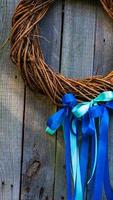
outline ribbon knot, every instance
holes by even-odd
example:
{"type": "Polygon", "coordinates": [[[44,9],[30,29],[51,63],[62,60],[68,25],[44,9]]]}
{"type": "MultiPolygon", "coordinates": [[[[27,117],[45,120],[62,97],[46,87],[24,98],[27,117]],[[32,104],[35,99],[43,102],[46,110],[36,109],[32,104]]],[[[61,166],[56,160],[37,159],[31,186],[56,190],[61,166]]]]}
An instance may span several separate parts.
{"type": "Polygon", "coordinates": [[[52,135],[53,135],[60,126],[63,125],[64,131],[64,135],[66,150],[66,165],[67,191],[67,196],[68,200],[74,200],[76,197],[77,195],[80,198],[76,200],[83,200],[82,187],[80,174],[79,155],[78,145],[77,138],[78,135],[75,133],[77,133],[76,124],[76,117],[72,114],[72,110],[73,108],[77,103],[76,98],[71,94],[65,94],[62,99],[63,107],[49,118],[47,123],[48,127],[46,128],[46,132],[52,135]],[[72,184],[71,178],[71,174],[72,174],[74,186],[74,194],[72,191],[72,187],[71,182],[72,184]],[[77,186],[76,184],[77,181],[77,186]],[[76,187],[76,192],[75,190],[76,187]]]}
{"type": "Polygon", "coordinates": [[[65,94],[62,99],[62,102],[64,107],[68,107],[72,109],[77,103],[77,101],[74,95],[72,94],[65,94]]]}
{"type": "Polygon", "coordinates": [[[47,125],[46,132],[52,135],[53,135],[60,126],[63,125],[64,121],[66,117],[67,116],[71,113],[71,109],[77,104],[77,101],[73,94],[65,94],[62,99],[63,108],[62,108],[52,115],[48,120],[47,125]]]}
{"type": "MultiPolygon", "coordinates": [[[[82,118],[82,133],[83,137],[88,135],[91,136],[92,144],[92,164],[91,168],[92,170],[90,178],[88,182],[88,185],[95,176],[95,179],[94,184],[92,188],[92,193],[91,200],[96,200],[98,196],[98,200],[100,200],[102,195],[102,190],[103,182],[104,184],[106,196],[108,200],[113,199],[113,195],[110,183],[109,173],[108,160],[108,149],[107,145],[108,137],[108,129],[109,119],[108,108],[109,108],[113,109],[113,93],[112,91],[108,91],[100,94],[94,99],[89,102],[84,102],[77,105],[72,109],[72,113],[78,118],[82,118]],[[97,132],[95,124],[95,118],[99,119],[99,142],[97,142],[97,132]],[[105,182],[104,182],[104,178],[106,179],[105,182]],[[107,180],[107,185],[106,183],[107,180]]],[[[87,152],[87,147],[85,146],[89,146],[88,142],[90,141],[86,140],[86,143],[83,142],[83,147],[82,155],[83,151],[87,152]]],[[[81,172],[82,176],[84,176],[82,170],[81,172]]],[[[87,154],[84,153],[84,154],[87,158],[87,154]]],[[[82,162],[81,165],[83,165],[82,162]]]]}
{"type": "Polygon", "coordinates": [[[108,91],[104,92],[100,94],[95,98],[89,102],[84,102],[80,103],[73,108],[72,111],[74,115],[78,118],[80,118],[86,114],[92,106],[95,106],[99,103],[112,101],[113,99],[113,92],[111,91],[108,91]]]}
{"type": "Polygon", "coordinates": [[[105,189],[107,200],[113,199],[113,194],[110,182],[109,172],[108,155],[108,134],[109,116],[108,109],[113,109],[113,91],[108,91],[100,94],[89,102],[85,102],[77,104],[76,98],[71,94],[65,94],[62,99],[63,107],[50,117],[47,123],[48,126],[46,130],[49,134],[53,135],[60,126],[63,125],[64,131],[64,135],[66,150],[66,166],[67,188],[67,200],[83,200],[85,192],[85,186],[86,182],[89,184],[90,183],[91,191],[90,200],[101,200],[103,184],[105,189]],[[88,158],[90,139],[91,139],[91,153],[92,157],[91,162],[91,173],[90,178],[87,182],[87,177],[86,179],[87,174],[88,158]],[[82,123],[82,144],[79,150],[78,142],[77,126],[80,120],[82,123]],[[74,193],[72,193],[71,178],[72,173],[74,188],[74,193]],[[96,122],[98,120],[98,132],[97,134],[96,122]]]}

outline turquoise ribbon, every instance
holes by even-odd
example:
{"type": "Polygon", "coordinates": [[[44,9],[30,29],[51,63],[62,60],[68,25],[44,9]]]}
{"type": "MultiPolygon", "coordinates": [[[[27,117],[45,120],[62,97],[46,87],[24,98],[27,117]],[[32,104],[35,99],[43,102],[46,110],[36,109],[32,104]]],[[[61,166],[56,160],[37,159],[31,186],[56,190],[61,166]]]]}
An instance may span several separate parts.
{"type": "Polygon", "coordinates": [[[72,109],[77,103],[76,99],[75,98],[72,94],[65,94],[62,99],[63,107],[50,117],[48,120],[46,131],[48,133],[51,135],[53,135],[61,125],[63,125],[64,131],[64,135],[66,150],[66,168],[67,186],[67,196],[68,200],[83,200],[82,184],[81,181],[80,166],[78,140],[77,128],[76,126],[77,122],[76,121],[76,117],[72,116],[72,109]],[[74,189],[74,195],[72,192],[71,178],[71,174],[72,174],[74,189]]]}
{"type": "MultiPolygon", "coordinates": [[[[113,92],[111,91],[107,91],[105,92],[104,92],[100,94],[95,98],[89,102],[84,102],[80,103],[77,105],[72,109],[72,113],[78,118],[80,118],[84,116],[89,110],[92,106],[96,106],[99,103],[108,102],[113,100],[113,92]]],[[[95,131],[94,130],[95,137],[94,135],[95,145],[95,156],[94,163],[91,176],[89,180],[88,181],[89,184],[92,179],[95,171],[97,159],[97,136],[96,129],[94,129],[95,131]]],[[[94,119],[89,116],[90,120],[92,119],[94,122],[94,119]]],[[[89,125],[90,126],[91,123],[89,123],[89,125]]],[[[90,131],[92,132],[91,129],[90,131]]],[[[88,130],[89,128],[88,126],[88,130]]]]}
{"type": "MultiPolygon", "coordinates": [[[[106,152],[108,148],[107,145],[108,126],[109,122],[107,122],[108,115],[108,111],[107,111],[109,107],[113,109],[113,103],[111,102],[113,99],[113,92],[111,91],[106,91],[108,92],[103,92],[90,102],[84,102],[77,105],[72,109],[73,114],[78,118],[81,118],[82,116],[82,122],[86,121],[84,122],[86,123],[82,124],[82,133],[83,135],[87,133],[93,137],[93,142],[95,146],[93,150],[92,157],[94,157],[93,163],[91,176],[88,182],[89,184],[94,176],[95,174],[95,183],[93,187],[92,193],[92,197],[90,199],[94,200],[98,200],[101,199],[102,192],[102,188],[104,173],[106,174],[108,174],[109,176],[108,163],[107,164],[107,172],[105,173],[104,168],[104,164],[106,167],[106,164],[104,162],[106,156],[107,158],[107,154],[106,152]],[[99,144],[97,144],[97,135],[95,126],[95,122],[94,122],[97,117],[99,118],[100,124],[100,135],[99,144]],[[100,166],[102,162],[103,162],[103,165],[100,170],[100,166]],[[99,172],[101,172],[100,180],[99,178],[99,172]],[[84,120],[84,118],[88,119],[89,120],[84,120]],[[103,154],[103,161],[101,159],[102,157],[103,154]],[[100,190],[98,189],[99,187],[100,189],[100,190]],[[105,138],[104,136],[105,134],[105,138]],[[102,139],[102,143],[101,141],[102,139]],[[97,147],[98,145],[98,149],[97,147]],[[98,151],[98,155],[97,153],[98,151]],[[95,157],[94,155],[95,153],[95,157]],[[102,170],[103,168],[103,172],[102,170]],[[102,175],[103,173],[103,177],[102,175]]],[[[107,187],[106,181],[105,183],[104,181],[106,195],[108,200],[113,199],[113,194],[111,191],[110,181],[107,175],[106,175],[106,179],[107,183],[109,183],[107,187]]],[[[81,177],[83,177],[83,173],[81,170],[81,177]]],[[[89,143],[85,144],[88,145],[88,144],[89,143]]]]}
{"type": "Polygon", "coordinates": [[[66,150],[66,165],[67,187],[67,196],[68,200],[84,200],[85,188],[86,183],[90,184],[92,188],[91,190],[92,192],[90,200],[100,200],[102,193],[102,185],[104,181],[105,193],[108,200],[113,199],[113,195],[110,183],[109,173],[108,158],[108,147],[107,143],[109,118],[108,109],[113,109],[113,103],[111,102],[113,99],[113,91],[107,91],[100,94],[94,99],[89,102],[85,102],[77,104],[75,97],[71,94],[64,95],[62,99],[63,107],[53,115],[49,119],[47,124],[49,125],[45,131],[51,135],[53,135],[62,124],[64,128],[64,135],[66,150]],[[91,174],[88,180],[86,179],[87,173],[89,141],[90,136],[92,139],[92,157],[91,174]],[[79,148],[78,141],[78,128],[79,120],[83,121],[82,122],[82,141],[81,148],[79,148]],[[100,132],[99,137],[99,141],[97,141],[97,133],[95,123],[95,119],[99,119],[99,130],[100,132]],[[74,194],[72,194],[71,173],[72,173],[73,182],[74,186],[74,194]],[[106,185],[105,179],[108,183],[106,185]],[[103,167],[102,164],[102,159],[103,161],[103,167]],[[102,173],[100,172],[102,168],[102,173]],[[104,132],[105,129],[105,134],[104,132]],[[100,175],[100,180],[99,178],[100,175]],[[92,181],[93,178],[93,183],[92,181]]]}
{"type": "Polygon", "coordinates": [[[89,108],[93,106],[98,104],[99,103],[108,102],[113,100],[113,92],[111,91],[107,91],[105,92],[100,93],[96,98],[95,98],[89,102],[84,102],[80,103],[73,108],[72,111],[77,118],[81,118],[83,116],[88,112],[89,108]]]}

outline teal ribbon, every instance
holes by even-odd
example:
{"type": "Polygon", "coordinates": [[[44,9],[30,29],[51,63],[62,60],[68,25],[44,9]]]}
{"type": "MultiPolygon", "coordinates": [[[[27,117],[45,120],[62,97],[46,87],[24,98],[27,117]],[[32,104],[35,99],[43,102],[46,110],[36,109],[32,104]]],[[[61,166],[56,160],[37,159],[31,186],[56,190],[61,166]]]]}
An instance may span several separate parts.
{"type": "MultiPolygon", "coordinates": [[[[107,174],[109,175],[108,164],[108,160],[106,161],[105,157],[109,157],[108,156],[106,152],[108,148],[107,144],[108,126],[108,109],[106,108],[112,108],[113,110],[113,103],[110,101],[113,101],[113,93],[112,91],[108,91],[100,94],[94,99],[92,101],[88,102],[84,102],[77,105],[72,109],[73,114],[78,118],[82,118],[82,133],[83,135],[87,133],[92,136],[93,146],[94,146],[92,156],[94,158],[91,175],[88,181],[88,185],[90,183],[92,179],[96,176],[95,181],[95,183],[92,190],[92,196],[90,199],[94,200],[98,200],[101,199],[102,191],[102,186],[104,177],[104,173],[105,173],[105,178],[106,180],[104,181],[106,196],[108,200],[109,200],[113,199],[113,194],[111,190],[111,188],[109,176],[106,175],[107,174]],[[99,118],[100,124],[100,134],[99,145],[97,142],[97,135],[95,125],[95,118],[99,118]],[[103,161],[103,165],[101,169],[98,163],[102,163],[103,161]],[[103,176],[103,177],[99,175],[99,171],[103,176]],[[102,162],[101,158],[103,154],[103,160],[102,162]],[[105,168],[104,170],[104,166],[105,164],[105,168]],[[106,163],[104,161],[105,159],[106,163]],[[100,188],[100,190],[97,189],[100,188]],[[97,171],[96,169],[97,166],[97,171]],[[100,181],[99,179],[100,176],[100,181]],[[107,185],[106,183],[107,180],[107,185]]],[[[81,170],[81,177],[83,177],[83,173],[81,170]]],[[[88,144],[89,143],[85,144],[88,145],[88,144]]],[[[86,146],[84,149],[85,150],[86,146]]]]}
{"type": "Polygon", "coordinates": [[[66,168],[67,186],[67,196],[68,200],[83,200],[83,196],[81,179],[80,168],[79,152],[78,141],[78,137],[76,124],[76,117],[71,113],[72,109],[77,103],[76,99],[75,98],[72,94],[65,94],[62,99],[63,107],[51,116],[48,120],[46,131],[48,133],[51,135],[53,135],[61,125],[64,129],[64,135],[66,150],[66,168]],[[71,177],[71,173],[72,174],[74,189],[74,193],[72,193],[71,177]]]}
{"type": "MultiPolygon", "coordinates": [[[[96,106],[99,103],[108,102],[113,100],[113,92],[111,91],[108,91],[101,93],[95,98],[89,102],[84,102],[80,103],[77,105],[72,109],[72,113],[78,118],[80,118],[84,116],[89,110],[92,106],[96,106]]],[[[89,180],[88,181],[89,184],[92,179],[96,168],[97,158],[97,137],[96,128],[94,132],[95,148],[95,156],[94,163],[91,176],[89,180]]],[[[89,125],[91,124],[90,122],[89,125]]],[[[91,117],[90,118],[91,120],[91,117]]]]}
{"type": "Polygon", "coordinates": [[[80,118],[84,116],[89,110],[89,108],[93,106],[98,104],[99,103],[108,102],[113,100],[113,92],[111,91],[108,91],[100,93],[96,98],[95,98],[89,102],[84,102],[80,103],[77,105],[72,109],[72,113],[78,118],[80,118]]]}
{"type": "Polygon", "coordinates": [[[109,117],[108,112],[108,108],[113,109],[113,105],[112,105],[111,101],[113,101],[113,91],[107,91],[100,94],[94,99],[89,102],[85,102],[77,104],[75,97],[71,94],[64,95],[62,99],[63,107],[50,117],[47,124],[49,125],[45,131],[51,135],[53,135],[62,124],[64,128],[64,135],[66,150],[66,165],[67,187],[67,196],[68,200],[83,200],[84,198],[86,180],[88,160],[89,136],[91,136],[92,140],[92,161],[91,174],[89,179],[86,183],[90,184],[96,175],[95,181],[96,185],[94,185],[94,189],[92,189],[93,193],[90,200],[101,200],[101,193],[96,186],[99,184],[102,190],[103,176],[105,171],[105,176],[104,180],[106,179],[108,184],[104,181],[105,189],[107,200],[111,200],[113,196],[109,178],[109,172],[107,151],[107,141],[109,117]],[[83,121],[82,122],[82,139],[81,152],[78,143],[78,128],[79,120],[83,121]],[[103,175],[100,176],[100,181],[98,176],[100,172],[100,166],[102,154],[102,148],[104,153],[103,156],[104,165],[106,160],[105,170],[103,166],[103,175]],[[97,133],[95,123],[95,118],[98,118],[100,123],[100,130],[99,143],[97,140],[97,133]],[[72,174],[73,181],[74,187],[74,194],[72,194],[71,177],[71,172],[72,174]],[[105,130],[105,133],[102,132],[105,130]]]}

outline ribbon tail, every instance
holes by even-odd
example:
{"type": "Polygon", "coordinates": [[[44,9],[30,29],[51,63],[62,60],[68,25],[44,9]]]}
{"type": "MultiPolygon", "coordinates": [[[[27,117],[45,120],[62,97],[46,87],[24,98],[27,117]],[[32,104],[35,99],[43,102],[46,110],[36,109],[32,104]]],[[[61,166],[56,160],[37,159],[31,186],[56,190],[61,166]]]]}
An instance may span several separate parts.
{"type": "MultiPolygon", "coordinates": [[[[77,176],[76,185],[75,196],[74,200],[83,200],[83,194],[82,185],[81,176],[80,165],[79,152],[78,153],[78,158],[77,171],[77,176]]],[[[78,151],[79,151],[79,150],[78,149],[78,151]]]]}
{"type": "Polygon", "coordinates": [[[77,135],[74,135],[72,132],[70,136],[71,146],[71,151],[72,167],[72,173],[74,185],[74,199],[77,200],[83,200],[82,195],[82,189],[81,178],[80,173],[79,158],[79,151],[77,139],[77,135]]]}
{"type": "MultiPolygon", "coordinates": [[[[110,177],[109,166],[108,151],[108,147],[107,149],[106,157],[105,170],[104,183],[104,187],[107,200],[112,200],[113,198],[113,191],[110,181],[110,177]]],[[[108,108],[113,109],[113,101],[111,102],[107,102],[106,104],[108,108]]],[[[107,147],[108,145],[108,136],[107,138],[107,147]]]]}
{"type": "Polygon", "coordinates": [[[66,151],[65,149],[66,161],[66,174],[67,190],[67,198],[68,200],[72,200],[72,195],[71,180],[71,152],[70,141],[69,137],[70,139],[70,121],[69,116],[67,116],[64,121],[64,133],[65,147],[66,151]]]}
{"type": "Polygon", "coordinates": [[[113,200],[113,192],[110,182],[109,168],[109,166],[108,162],[109,162],[107,157],[106,162],[105,170],[104,183],[104,187],[107,200],[113,200]]]}
{"type": "Polygon", "coordinates": [[[107,144],[106,139],[107,141],[108,130],[109,116],[107,110],[108,109],[104,109],[103,115],[102,115],[100,123],[100,132],[99,141],[98,152],[97,163],[97,167],[95,173],[95,177],[93,191],[92,196],[93,194],[92,200],[101,200],[102,195],[102,191],[104,182],[105,164],[106,160],[107,144]]]}
{"type": "Polygon", "coordinates": [[[88,181],[88,185],[90,183],[94,175],[96,167],[97,161],[97,133],[95,128],[95,132],[93,137],[92,135],[94,142],[94,148],[92,149],[93,151],[93,156],[94,154],[93,159],[93,164],[92,167],[93,165],[92,169],[91,176],[89,180],[88,181]]]}
{"type": "MultiPolygon", "coordinates": [[[[105,168],[104,183],[104,187],[107,200],[112,200],[113,198],[113,192],[110,182],[109,166],[108,151],[108,147],[107,150],[106,159],[105,168]]],[[[108,144],[108,140],[107,138],[107,142],[108,144]]]]}
{"type": "Polygon", "coordinates": [[[77,136],[75,135],[71,132],[70,135],[70,141],[71,151],[71,155],[72,169],[72,173],[74,186],[75,188],[77,174],[77,170],[78,156],[78,147],[77,140],[77,136]]]}
{"type": "MultiPolygon", "coordinates": [[[[95,151],[95,141],[94,137],[96,136],[92,135],[91,142],[91,171],[92,171],[94,164],[95,157],[94,153],[95,151]]],[[[92,199],[93,188],[94,186],[94,176],[93,178],[88,186],[89,186],[89,190],[88,199],[92,199]]]]}
{"type": "Polygon", "coordinates": [[[71,152],[72,168],[72,173],[74,185],[74,196],[73,196],[74,198],[72,199],[77,200],[83,200],[83,194],[82,187],[81,176],[80,167],[79,154],[78,139],[76,129],[76,125],[74,122],[73,127],[73,132],[74,133],[70,132],[70,136],[71,152]]]}
{"type": "Polygon", "coordinates": [[[87,179],[87,172],[88,160],[89,146],[89,137],[87,137],[83,136],[81,147],[80,158],[80,165],[81,177],[83,192],[83,196],[85,192],[85,186],[87,179]]]}

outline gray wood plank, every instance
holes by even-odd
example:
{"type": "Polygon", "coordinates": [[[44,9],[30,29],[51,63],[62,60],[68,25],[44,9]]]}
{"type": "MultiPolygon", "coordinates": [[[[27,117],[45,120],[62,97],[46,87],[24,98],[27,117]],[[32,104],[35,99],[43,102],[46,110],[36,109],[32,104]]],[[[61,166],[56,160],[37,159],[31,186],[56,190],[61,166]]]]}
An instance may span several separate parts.
{"type": "MultiPolygon", "coordinates": [[[[21,157],[21,153],[22,145],[21,147],[22,135],[23,118],[24,96],[24,85],[21,79],[17,69],[11,62],[9,57],[10,53],[10,48],[8,43],[4,48],[0,50],[0,200],[19,200],[20,179],[21,157]]],[[[5,0],[1,0],[0,3],[0,46],[8,36],[10,32],[11,28],[11,19],[14,9],[17,0],[11,0],[9,1],[5,0]]]]}
{"type": "Polygon", "coordinates": [[[64,23],[63,43],[62,52],[62,64],[61,69],[62,73],[68,76],[73,77],[79,78],[91,75],[92,74],[93,66],[94,43],[95,23],[95,6],[94,1],[90,1],[86,0],[84,2],[79,0],[76,1],[72,0],[66,0],[65,10],[64,23]]]}
{"type": "Polygon", "coordinates": [[[49,10],[46,15],[42,20],[40,23],[41,27],[41,31],[40,38],[42,48],[45,58],[46,61],[48,65],[52,66],[52,67],[55,71],[59,71],[59,66],[60,52],[61,34],[61,26],[62,10],[62,2],[61,0],[57,0],[57,2],[54,2],[52,6],[49,10]]]}
{"type": "Polygon", "coordinates": [[[104,75],[111,71],[113,66],[113,58],[112,54],[113,50],[113,21],[107,14],[104,10],[101,4],[99,3],[98,2],[97,13],[96,28],[96,32],[95,49],[94,66],[94,75],[98,73],[98,74],[102,74],[104,75]]]}
{"type": "MultiPolygon", "coordinates": [[[[51,137],[45,134],[46,121],[49,115],[53,113],[56,109],[48,99],[48,98],[40,94],[35,95],[27,89],[26,101],[25,116],[24,142],[23,157],[22,183],[21,194],[21,200],[52,200],[54,197],[54,189],[55,155],[56,151],[55,150],[56,136],[51,137]]],[[[41,23],[41,42],[45,57],[48,64],[55,66],[56,71],[60,70],[59,69],[60,42],[61,32],[62,1],[58,1],[50,10],[41,23]]]]}
{"type": "MultiPolygon", "coordinates": [[[[90,1],[86,0],[84,2],[79,0],[76,1],[72,0],[66,0],[65,3],[64,17],[63,38],[62,52],[61,67],[61,73],[69,77],[81,78],[92,74],[93,72],[93,65],[94,47],[95,33],[96,11],[96,7],[94,1],[90,1]]],[[[62,134],[58,133],[57,144],[56,166],[55,187],[55,200],[59,200],[66,199],[65,168],[65,156],[62,134]]]]}
{"type": "Polygon", "coordinates": [[[47,119],[50,114],[51,113],[55,111],[54,108],[46,97],[39,95],[33,95],[32,92],[28,91],[27,90],[26,103],[25,128],[24,145],[23,169],[22,173],[23,177],[22,188],[22,192],[21,199],[23,200],[27,200],[27,199],[31,200],[35,200],[52,199],[53,195],[54,171],[55,165],[55,137],[51,137],[45,134],[45,130],[46,122],[47,119]]]}
{"type": "MultiPolygon", "coordinates": [[[[94,65],[94,74],[98,73],[99,74],[103,74],[103,75],[113,70],[113,32],[113,21],[106,13],[103,9],[101,5],[98,3],[97,15],[96,32],[95,50],[94,65]]],[[[111,112],[110,118],[110,122],[109,141],[109,157],[110,169],[110,173],[111,183],[113,187],[113,115],[111,112]]],[[[103,194],[103,200],[107,199],[106,198],[103,194]]]]}

